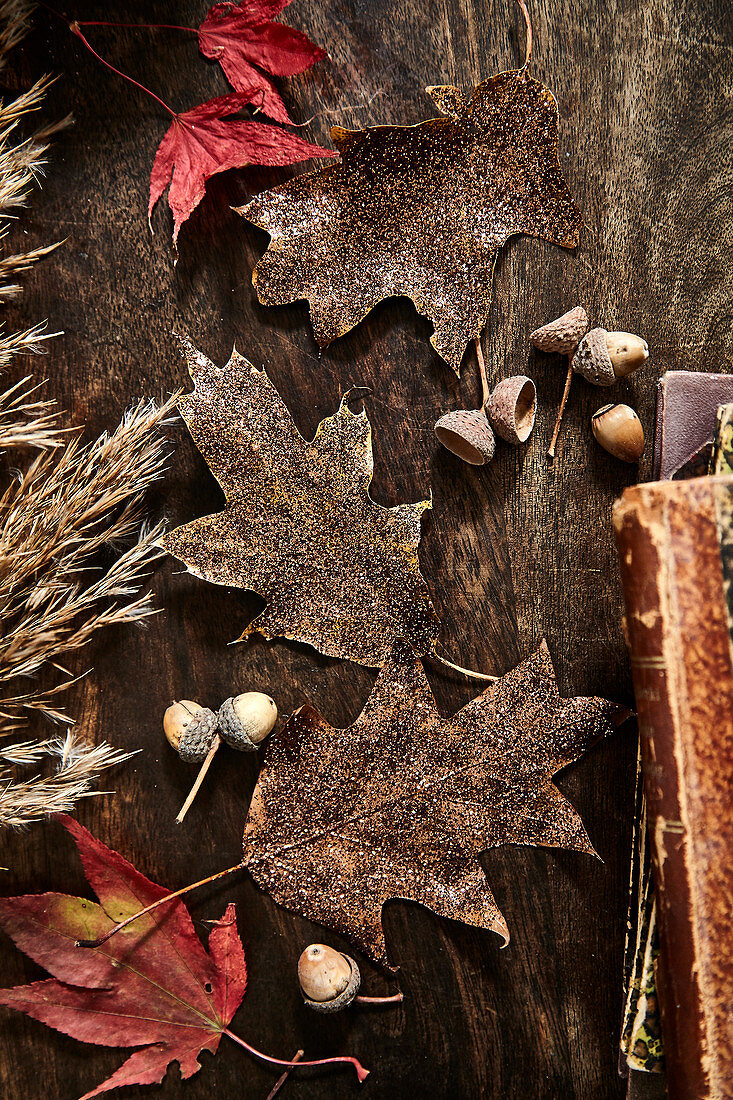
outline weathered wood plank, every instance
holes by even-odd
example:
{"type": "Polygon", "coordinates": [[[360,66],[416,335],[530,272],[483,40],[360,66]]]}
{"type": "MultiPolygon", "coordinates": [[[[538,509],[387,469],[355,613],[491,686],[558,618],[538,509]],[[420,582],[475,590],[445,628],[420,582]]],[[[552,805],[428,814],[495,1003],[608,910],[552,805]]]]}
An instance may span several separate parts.
{"type": "MultiPolygon", "coordinates": [[[[533,440],[523,452],[503,447],[490,469],[471,471],[435,446],[431,424],[445,409],[474,403],[479,388],[470,362],[459,385],[428,344],[429,328],[405,299],[383,304],[358,328],[322,354],[315,348],[304,304],[270,311],[256,304],[249,277],[267,239],[228,209],[287,174],[239,172],[214,181],[200,210],[181,233],[179,263],[174,267],[167,212],[155,211],[151,238],[144,221],[151,158],[167,123],[155,104],[96,65],[60,23],[43,14],[18,60],[23,80],[48,70],[65,74],[54,93],[55,112],[73,111],[77,126],[57,143],[47,181],[22,223],[32,244],[63,236],[68,242],[34,274],[9,319],[21,324],[46,315],[67,333],[45,360],[53,396],[94,429],[113,424],[129,400],[186,382],[170,331],[187,331],[211,356],[224,360],[233,345],[270,372],[304,433],[312,432],[350,386],[364,386],[375,435],[375,498],[384,503],[435,495],[420,557],[444,622],[444,648],[460,663],[502,672],[547,635],[564,691],[631,699],[610,526],[610,503],[635,475],[594,446],[588,420],[607,395],[576,381],[555,468],[543,458],[563,383],[564,362],[527,352],[530,329],[574,304],[584,304],[595,323],[641,332],[653,349],[649,369],[615,391],[636,406],[651,432],[654,380],[665,368],[724,369],[731,352],[732,116],[729,103],[733,53],[729,14],[722,0],[661,0],[647,10],[628,0],[592,5],[534,3],[535,73],[555,90],[560,105],[561,160],[588,225],[576,256],[527,239],[511,241],[500,257],[485,353],[493,376],[526,371],[536,379],[541,410],[533,440]]],[[[616,1098],[624,1093],[615,1071],[635,749],[629,732],[594,750],[559,782],[581,812],[604,863],[567,853],[503,848],[485,857],[492,887],[513,931],[512,944],[500,953],[497,939],[396,901],[385,912],[388,942],[407,998],[403,1009],[320,1019],[301,1007],[294,965],[302,946],[324,931],[277,908],[244,875],[190,901],[199,921],[219,915],[227,899],[235,899],[250,964],[250,989],[236,1028],[272,1054],[354,1052],[374,1071],[366,1087],[371,1097],[616,1098]]],[[[256,599],[202,585],[167,563],[154,581],[163,614],[146,629],[114,633],[93,654],[95,669],[72,700],[82,728],[143,753],[115,776],[116,795],[84,806],[80,818],[157,880],[177,886],[235,861],[257,763],[222,753],[184,828],[172,824],[192,776],[163,743],[159,716],[172,697],[189,694],[213,706],[237,688],[260,687],[275,695],[284,714],[308,697],[337,725],[357,715],[374,674],[283,643],[226,647],[259,606],[256,599]]],[[[432,111],[423,86],[444,81],[467,86],[522,59],[523,21],[506,0],[328,0],[312,5],[296,0],[287,16],[328,48],[333,61],[288,84],[288,100],[315,140],[326,141],[330,124],[415,123],[432,111]]],[[[76,1096],[120,1063],[119,1053],[86,1047],[7,1013],[0,1021],[0,1093],[8,1097],[76,1096]]],[[[223,77],[197,56],[193,35],[95,30],[94,39],[106,56],[182,109],[224,90],[223,77]]],[[[85,889],[69,843],[53,825],[3,839],[4,892],[85,889]]],[[[184,1087],[171,1072],[160,1096],[265,1096],[274,1078],[239,1050],[224,1048],[184,1087]]],[[[175,523],[217,509],[222,498],[183,430],[162,504],[175,523]]],[[[152,0],[144,7],[79,0],[68,10],[74,17],[197,23],[205,4],[152,0]]],[[[292,1097],[352,1096],[356,1085],[342,1073],[316,1078],[295,1074],[286,1087],[292,1097]]],[[[6,985],[40,974],[3,940],[0,949],[6,985]]],[[[474,689],[430,670],[443,708],[456,709],[474,689]]],[[[365,984],[381,990],[386,979],[367,966],[365,984]]]]}

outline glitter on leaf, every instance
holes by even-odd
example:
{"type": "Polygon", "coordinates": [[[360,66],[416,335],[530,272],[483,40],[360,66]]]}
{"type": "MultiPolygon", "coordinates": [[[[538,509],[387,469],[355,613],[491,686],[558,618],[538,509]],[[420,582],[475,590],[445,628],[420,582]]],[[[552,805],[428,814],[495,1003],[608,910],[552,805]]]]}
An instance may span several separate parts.
{"type": "Polygon", "coordinates": [[[388,962],[381,922],[382,905],[391,897],[418,901],[438,914],[496,932],[508,942],[508,927],[494,900],[477,857],[484,850],[506,844],[552,846],[594,854],[580,816],[552,783],[553,776],[628,717],[628,711],[597,697],[560,698],[546,644],[449,719],[441,718],[419,659],[405,643],[397,642],[359,718],[347,729],[333,729],[310,705],[300,708],[271,743],[252,800],[244,834],[244,862],[253,877],[278,903],[347,937],[378,962],[388,962]]]}
{"type": "Polygon", "coordinates": [[[433,651],[439,624],[417,561],[423,511],[430,507],[429,501],[386,508],[375,503],[368,494],[373,468],[370,425],[365,412],[355,416],[343,402],[335,414],[321,422],[312,443],[301,437],[284,403],[264,371],[257,370],[235,350],[226,366],[220,369],[185,339],[182,344],[195,389],[179,400],[179,408],[196,445],[224,491],[227,501],[225,511],[194,520],[166,535],[160,544],[197,576],[214,583],[252,590],[266,599],[268,606],[243,634],[258,633],[268,638],[283,637],[307,643],[326,655],[381,667],[395,637],[405,638],[421,655],[433,651]]]}
{"type": "Polygon", "coordinates": [[[558,108],[552,92],[521,69],[500,73],[479,85],[467,101],[459,88],[434,87],[427,90],[446,117],[429,119],[415,126],[380,126],[353,132],[336,127],[330,134],[342,158],[336,165],[295,179],[258,197],[238,211],[273,238],[253,277],[260,302],[269,306],[308,299],[315,336],[322,347],[352,329],[381,300],[393,295],[407,295],[434,324],[433,346],[458,374],[467,343],[480,336],[489,315],[494,265],[499,248],[513,235],[522,233],[570,248],[577,247],[581,217],[560,170],[558,158],[558,108]]]}

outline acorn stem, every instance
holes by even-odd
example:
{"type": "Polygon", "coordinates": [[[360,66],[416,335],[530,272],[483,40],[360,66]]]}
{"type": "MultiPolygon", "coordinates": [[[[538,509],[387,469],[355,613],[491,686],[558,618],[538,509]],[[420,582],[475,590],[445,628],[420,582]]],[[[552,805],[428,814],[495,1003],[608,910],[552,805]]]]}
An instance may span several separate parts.
{"type": "Polygon", "coordinates": [[[124,920],[114,925],[107,933],[95,940],[77,940],[74,946],[84,948],[95,949],[103,945],[114,935],[140,917],[151,912],[160,906],[193,890],[244,868],[245,864],[241,862],[222,871],[216,873],[178,890],[167,894],[160,898],[155,902],[133,914],[124,920]]]}
{"type": "Polygon", "coordinates": [[[480,338],[475,338],[474,342],[475,346],[482,388],[482,409],[488,404],[490,394],[490,389],[487,376],[486,366],[480,342],[480,338]]]}
{"type": "Polygon", "coordinates": [[[176,819],[177,824],[182,823],[199,790],[216,753],[221,743],[221,738],[217,735],[206,757],[201,765],[199,772],[193,785],[176,819]]]}
{"type": "Polygon", "coordinates": [[[378,997],[358,995],[354,998],[354,1003],[374,1005],[383,1005],[393,1003],[402,1003],[405,997],[401,991],[393,995],[389,996],[378,997]]]}
{"type": "Polygon", "coordinates": [[[500,678],[494,675],[484,674],[464,667],[454,663],[440,655],[434,650],[427,655],[445,666],[468,677],[491,682],[498,680],[500,678]]]}
{"type": "Polygon", "coordinates": [[[304,1056],[304,1050],[299,1049],[293,1057],[291,1065],[284,1071],[268,1094],[265,1100],[274,1100],[274,1098],[286,1082],[296,1063],[300,1062],[304,1056]]]}
{"type": "Polygon", "coordinates": [[[550,461],[554,460],[555,454],[555,449],[558,438],[563,417],[568,400],[573,376],[572,357],[569,357],[568,368],[564,389],[555,424],[550,444],[547,453],[547,457],[550,461]]]}

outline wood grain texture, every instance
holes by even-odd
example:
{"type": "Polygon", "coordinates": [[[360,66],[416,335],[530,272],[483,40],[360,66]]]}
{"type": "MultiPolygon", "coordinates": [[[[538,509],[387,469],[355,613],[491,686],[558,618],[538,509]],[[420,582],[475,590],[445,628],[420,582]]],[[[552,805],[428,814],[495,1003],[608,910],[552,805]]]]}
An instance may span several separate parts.
{"type": "MultiPolygon", "coordinates": [[[[615,392],[636,407],[651,434],[655,380],[666,368],[725,369],[731,352],[733,193],[731,183],[733,39],[724,0],[660,0],[648,9],[626,0],[593,5],[533,3],[536,46],[533,72],[557,93],[562,163],[587,225],[575,256],[538,241],[514,238],[500,254],[485,353],[493,378],[527,372],[537,383],[541,415],[527,448],[504,448],[484,471],[466,467],[435,445],[431,424],[446,409],[474,405],[480,388],[469,363],[460,384],[428,345],[429,327],[407,300],[391,300],[322,354],[315,347],[304,303],[273,310],[258,306],[249,280],[267,239],[229,209],[288,176],[286,172],[233,172],[212,182],[200,210],[181,232],[179,262],[174,267],[168,211],[155,211],[151,238],[145,222],[149,168],[167,122],[157,105],[97,65],[61,23],[42,13],[11,77],[20,87],[45,70],[64,74],[54,90],[53,114],[73,111],[77,125],[57,142],[47,180],[16,233],[25,245],[66,237],[66,244],[34,274],[7,319],[21,325],[46,315],[65,332],[44,363],[52,394],[93,431],[114,424],[129,400],[187,382],[171,331],[186,331],[209,355],[224,362],[234,344],[258,366],[266,366],[303,433],[311,433],[349,387],[364,386],[375,435],[374,498],[384,504],[420,499],[432,488],[435,509],[426,522],[420,561],[444,624],[444,649],[459,663],[502,673],[547,637],[563,691],[632,700],[610,519],[611,503],[636,475],[594,445],[588,418],[608,395],[575,381],[554,468],[543,459],[565,375],[565,361],[528,351],[528,332],[577,303],[585,306],[594,323],[640,332],[651,347],[650,366],[615,392]]],[[[245,875],[191,897],[191,913],[202,923],[236,900],[251,982],[236,1030],[272,1054],[354,1052],[372,1071],[365,1097],[609,1099],[624,1095],[616,1070],[635,749],[632,732],[598,747],[560,778],[604,862],[570,853],[506,847],[483,859],[493,890],[513,932],[510,945],[401,901],[386,907],[386,933],[407,1000],[398,1010],[318,1018],[301,1005],[294,973],[298,953],[323,930],[277,908],[245,875]]],[[[109,634],[78,667],[96,666],[70,702],[90,736],[144,751],[114,776],[116,794],[85,805],[79,818],[156,880],[177,887],[237,860],[256,759],[222,752],[183,828],[172,823],[193,776],[164,743],[159,718],[171,698],[189,696],[213,706],[237,689],[270,690],[285,714],[308,697],[331,723],[345,725],[361,711],[375,674],[284,643],[227,646],[260,607],[259,600],[197,582],[168,561],[154,579],[161,615],[147,627],[109,634]]],[[[295,0],[287,17],[327,48],[333,60],[285,84],[285,98],[311,138],[327,143],[329,126],[416,122],[433,113],[423,86],[445,82],[469,87],[523,57],[522,17],[501,0],[295,0]]],[[[0,1020],[0,1094],[13,1098],[76,1097],[120,1063],[120,1052],[87,1047],[5,1012],[0,1020]]],[[[105,55],[181,110],[226,89],[220,73],[197,55],[193,35],[96,29],[92,39],[105,55]]],[[[52,824],[2,839],[3,893],[86,889],[68,839],[52,824]]],[[[266,1096],[274,1076],[231,1045],[183,1087],[173,1070],[156,1097],[266,1096]]],[[[183,429],[160,506],[177,524],[221,507],[222,497],[183,429]]],[[[72,17],[198,23],[205,3],[148,0],[144,5],[74,0],[72,17]]],[[[295,1072],[285,1088],[293,1100],[355,1096],[358,1088],[346,1072],[317,1077],[295,1072]]],[[[464,703],[476,689],[429,669],[444,714],[464,703]]],[[[0,945],[4,985],[40,975],[4,940],[0,945]]],[[[393,989],[381,973],[364,965],[366,992],[393,989]]]]}

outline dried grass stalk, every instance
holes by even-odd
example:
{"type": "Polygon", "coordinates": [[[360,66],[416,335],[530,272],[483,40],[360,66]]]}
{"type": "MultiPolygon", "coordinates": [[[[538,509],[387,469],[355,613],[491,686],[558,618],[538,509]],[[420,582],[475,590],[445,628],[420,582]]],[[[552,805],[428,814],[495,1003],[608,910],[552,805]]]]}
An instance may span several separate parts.
{"type": "MultiPolygon", "coordinates": [[[[34,715],[69,726],[72,722],[59,697],[76,681],[65,663],[103,627],[142,619],[152,613],[149,594],[140,592],[154,560],[162,529],[145,525],[144,494],[163,474],[167,451],[160,431],[175,403],[175,396],[160,405],[142,401],[126,413],[118,428],[85,445],[77,433],[64,432],[53,404],[42,398],[28,376],[0,391],[0,450],[33,448],[40,453],[0,481],[0,826],[20,827],[53,813],[71,810],[77,800],[91,794],[101,771],[130,758],[105,743],[94,746],[70,731],[52,739],[18,741],[17,734],[34,715]]],[[[6,236],[10,217],[23,207],[44,168],[49,136],[68,121],[40,129],[24,139],[18,126],[41,105],[51,80],[45,77],[11,103],[0,103],[0,243],[6,236]]],[[[18,43],[27,29],[31,6],[22,0],[0,1],[0,72],[5,64],[7,51],[18,43]]],[[[51,245],[0,258],[0,304],[20,292],[19,277],[57,246],[51,245]]],[[[40,353],[51,336],[44,322],[8,335],[0,329],[0,371],[20,353],[40,353]]]]}
{"type": "Polygon", "coordinates": [[[29,751],[24,757],[19,753],[18,764],[36,764],[54,757],[57,762],[56,770],[49,775],[34,775],[29,778],[18,779],[10,768],[0,769],[0,827],[22,828],[33,821],[52,814],[72,811],[78,800],[100,792],[93,789],[101,771],[129,759],[131,755],[114,749],[104,742],[96,746],[79,739],[70,730],[65,736],[46,742],[29,743],[29,751]]]}

